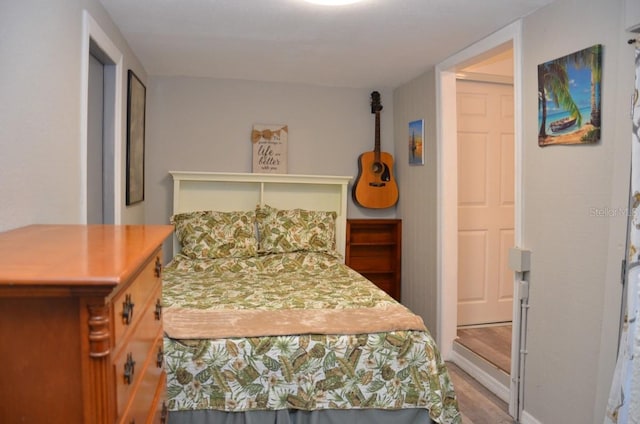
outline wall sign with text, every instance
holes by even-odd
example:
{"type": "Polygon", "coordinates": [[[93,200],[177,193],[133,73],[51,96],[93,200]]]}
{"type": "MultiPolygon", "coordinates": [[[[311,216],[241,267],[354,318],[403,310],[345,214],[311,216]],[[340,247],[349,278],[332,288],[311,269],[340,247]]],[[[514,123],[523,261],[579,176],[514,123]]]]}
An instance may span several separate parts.
{"type": "Polygon", "coordinates": [[[253,128],[251,137],[253,146],[253,161],[252,172],[257,173],[274,173],[287,174],[287,157],[288,125],[271,125],[255,124],[253,128]]]}

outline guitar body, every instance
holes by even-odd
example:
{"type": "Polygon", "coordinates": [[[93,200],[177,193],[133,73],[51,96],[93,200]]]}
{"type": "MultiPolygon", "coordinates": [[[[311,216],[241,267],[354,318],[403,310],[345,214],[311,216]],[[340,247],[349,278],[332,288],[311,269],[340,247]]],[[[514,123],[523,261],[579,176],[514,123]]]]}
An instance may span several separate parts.
{"type": "Polygon", "coordinates": [[[393,166],[393,158],[388,152],[381,152],[380,145],[380,112],[382,109],[380,102],[380,95],[377,91],[371,92],[371,111],[375,116],[375,138],[374,151],[365,152],[360,155],[358,161],[359,172],[352,191],[354,202],[363,207],[378,209],[393,207],[398,202],[398,188],[394,177],[393,166]]]}
{"type": "Polygon", "coordinates": [[[379,152],[380,158],[379,162],[376,161],[376,153],[372,151],[363,153],[359,156],[358,163],[359,172],[352,192],[354,200],[358,205],[368,208],[380,209],[392,207],[397,203],[399,194],[397,184],[394,177],[393,166],[394,161],[392,155],[386,152],[379,152]]]}

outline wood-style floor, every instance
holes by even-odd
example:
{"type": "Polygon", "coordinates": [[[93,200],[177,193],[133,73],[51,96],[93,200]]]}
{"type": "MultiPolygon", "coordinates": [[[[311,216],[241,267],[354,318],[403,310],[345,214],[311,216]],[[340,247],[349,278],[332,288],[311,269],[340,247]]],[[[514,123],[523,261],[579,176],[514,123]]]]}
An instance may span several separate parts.
{"type": "Polygon", "coordinates": [[[462,424],[513,424],[516,422],[508,415],[508,405],[451,362],[447,362],[447,367],[457,395],[459,407],[462,417],[462,424]]]}
{"type": "Polygon", "coordinates": [[[457,342],[480,356],[508,374],[510,373],[511,355],[511,335],[512,327],[510,323],[503,325],[495,325],[479,327],[458,328],[457,333],[458,337],[457,342]]]}

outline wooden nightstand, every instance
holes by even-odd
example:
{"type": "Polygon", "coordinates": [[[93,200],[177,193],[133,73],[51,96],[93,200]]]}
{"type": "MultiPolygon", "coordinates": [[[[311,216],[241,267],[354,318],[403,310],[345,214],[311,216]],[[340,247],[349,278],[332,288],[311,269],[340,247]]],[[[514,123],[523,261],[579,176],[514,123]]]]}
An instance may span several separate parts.
{"type": "Polygon", "coordinates": [[[173,226],[33,225],[0,234],[0,361],[4,366],[0,382],[0,422],[124,423],[164,423],[167,419],[165,377],[162,351],[163,341],[161,297],[162,243],[172,232],[173,226]]]}
{"type": "Polygon", "coordinates": [[[349,266],[363,275],[399,302],[401,298],[401,245],[402,223],[400,219],[347,219],[346,244],[345,263],[349,266]]]}

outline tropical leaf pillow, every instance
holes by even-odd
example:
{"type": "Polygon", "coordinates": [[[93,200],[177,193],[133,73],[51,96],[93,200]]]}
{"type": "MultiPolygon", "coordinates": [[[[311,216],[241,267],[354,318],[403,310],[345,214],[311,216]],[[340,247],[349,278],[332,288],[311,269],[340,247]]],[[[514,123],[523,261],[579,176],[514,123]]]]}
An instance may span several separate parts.
{"type": "Polygon", "coordinates": [[[256,207],[256,219],[259,237],[259,253],[282,253],[300,251],[331,251],[335,249],[335,222],[337,215],[335,211],[315,211],[300,209],[281,210],[265,205],[256,207]]]}
{"type": "Polygon", "coordinates": [[[255,211],[244,212],[238,211],[231,212],[209,211],[196,211],[176,214],[171,217],[170,222],[175,225],[175,233],[181,245],[181,252],[192,259],[207,258],[248,257],[255,256],[257,252],[257,240],[255,236],[255,211]]]}

